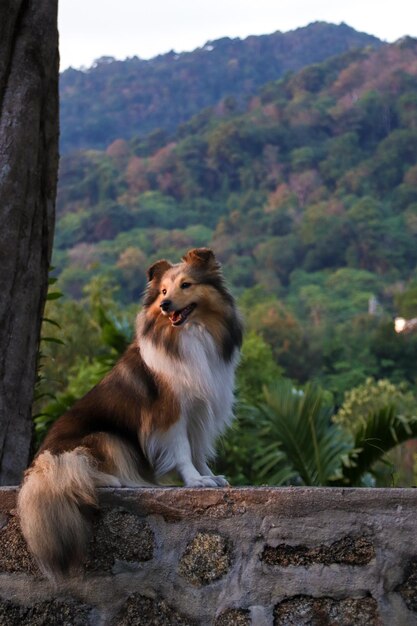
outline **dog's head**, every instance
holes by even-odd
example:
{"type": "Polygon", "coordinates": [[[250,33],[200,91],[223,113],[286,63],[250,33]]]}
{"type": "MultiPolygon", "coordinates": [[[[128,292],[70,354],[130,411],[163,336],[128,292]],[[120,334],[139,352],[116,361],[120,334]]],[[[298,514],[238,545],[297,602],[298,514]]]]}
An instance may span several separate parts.
{"type": "Polygon", "coordinates": [[[173,265],[165,260],[156,261],[148,270],[148,285],[145,296],[144,303],[150,314],[160,316],[169,324],[175,327],[181,327],[190,320],[203,321],[209,315],[216,314],[220,315],[226,306],[233,306],[233,300],[225,287],[220,265],[216,259],[213,251],[207,248],[196,248],[187,252],[180,263],[173,265]]]}

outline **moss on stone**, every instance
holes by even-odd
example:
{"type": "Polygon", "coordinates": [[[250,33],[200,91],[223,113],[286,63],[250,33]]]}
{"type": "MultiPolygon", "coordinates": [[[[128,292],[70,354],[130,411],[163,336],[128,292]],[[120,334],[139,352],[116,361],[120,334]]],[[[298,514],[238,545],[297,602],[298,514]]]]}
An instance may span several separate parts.
{"type": "Polygon", "coordinates": [[[125,561],[131,563],[147,561],[153,558],[154,540],[154,535],[149,525],[137,516],[125,510],[114,509],[102,511],[94,526],[94,533],[90,544],[89,557],[86,564],[87,571],[109,571],[113,567],[115,560],[125,561]]]}
{"type": "Polygon", "coordinates": [[[231,562],[231,551],[228,542],[221,536],[216,534],[200,532],[196,536],[188,545],[180,561],[179,572],[187,581],[196,586],[201,586],[209,584],[225,575],[229,569],[231,562]]]}
{"type": "Polygon", "coordinates": [[[51,599],[46,601],[27,606],[20,605],[6,600],[0,600],[0,624],[10,626],[87,626],[90,622],[89,617],[92,607],[73,600],[69,600],[51,599]]]}
{"type": "Polygon", "coordinates": [[[115,626],[190,626],[194,626],[195,622],[178,613],[163,600],[159,600],[151,598],[138,594],[132,594],[127,600],[122,609],[115,617],[112,623],[115,626]]]}
{"type": "Polygon", "coordinates": [[[320,545],[316,547],[308,547],[304,545],[293,546],[285,544],[281,544],[275,547],[270,546],[266,546],[261,556],[261,560],[269,565],[275,565],[286,567],[291,565],[296,566],[307,566],[315,563],[324,565],[337,564],[361,566],[370,562],[375,556],[375,550],[373,544],[367,536],[357,537],[346,536],[340,540],[329,545],[320,545]]]}
{"type": "Polygon", "coordinates": [[[8,516],[3,520],[3,524],[0,530],[0,572],[24,572],[36,575],[41,575],[35,561],[29,552],[24,537],[23,537],[17,517],[13,516],[8,516]]]}
{"type": "Polygon", "coordinates": [[[251,622],[249,610],[243,609],[230,609],[225,611],[218,616],[215,621],[215,626],[250,626],[251,622]]]}
{"type": "Polygon", "coordinates": [[[376,601],[372,598],[349,598],[338,600],[328,597],[315,598],[308,596],[301,595],[287,599],[275,606],[274,613],[274,626],[379,626],[381,622],[378,614],[376,601]]]}

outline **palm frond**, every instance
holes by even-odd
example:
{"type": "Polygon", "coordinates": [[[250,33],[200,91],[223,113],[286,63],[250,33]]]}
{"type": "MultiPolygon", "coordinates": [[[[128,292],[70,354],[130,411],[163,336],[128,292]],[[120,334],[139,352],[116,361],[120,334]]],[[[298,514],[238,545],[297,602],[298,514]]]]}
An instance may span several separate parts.
{"type": "Polygon", "coordinates": [[[382,460],[384,454],[401,443],[413,438],[417,437],[417,417],[407,418],[401,415],[396,414],[396,407],[391,405],[369,414],[368,418],[359,425],[355,433],[354,448],[344,462],[342,473],[342,483],[352,485],[360,484],[361,478],[365,473],[370,471],[373,465],[378,461],[382,460]]]}
{"type": "Polygon", "coordinates": [[[319,388],[310,384],[301,392],[296,390],[289,380],[280,380],[272,387],[265,389],[265,403],[258,407],[260,425],[266,439],[270,441],[257,460],[257,466],[262,476],[270,482],[278,483],[278,479],[283,482],[296,479],[306,485],[327,485],[336,477],[340,475],[342,459],[352,448],[352,442],[340,428],[331,422],[332,409],[324,404],[324,392],[319,388]]]}

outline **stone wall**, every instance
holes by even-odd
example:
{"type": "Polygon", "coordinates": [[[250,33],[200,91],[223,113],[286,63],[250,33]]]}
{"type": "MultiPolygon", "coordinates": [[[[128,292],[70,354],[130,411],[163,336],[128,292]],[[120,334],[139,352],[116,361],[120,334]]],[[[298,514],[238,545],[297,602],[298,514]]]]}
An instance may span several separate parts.
{"type": "Polygon", "coordinates": [[[0,626],[77,625],[134,626],[245,625],[268,626],[276,625],[417,626],[417,490],[382,489],[260,488],[191,490],[174,488],[101,490],[101,513],[94,525],[94,533],[83,575],[54,586],[42,577],[26,549],[15,514],[16,488],[0,489],[0,626]]]}

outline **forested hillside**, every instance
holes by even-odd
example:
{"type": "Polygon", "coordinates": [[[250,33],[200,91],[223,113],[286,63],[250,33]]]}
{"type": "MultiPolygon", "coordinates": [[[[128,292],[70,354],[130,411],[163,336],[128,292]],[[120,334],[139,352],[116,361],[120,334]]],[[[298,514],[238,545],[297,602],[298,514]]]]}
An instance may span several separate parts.
{"type": "MultiPolygon", "coordinates": [[[[311,381],[326,388],[325,399],[340,406],[347,391],[343,415],[363,422],[371,407],[379,406],[388,422],[392,417],[388,404],[395,401],[404,411],[414,411],[417,352],[417,336],[395,334],[392,315],[417,316],[417,40],[406,38],[394,44],[349,51],[267,83],[238,107],[231,98],[203,110],[171,132],[168,141],[162,130],[125,138],[122,134],[102,150],[89,149],[64,155],[61,163],[55,255],[57,282],[66,299],[61,305],[51,302],[46,316],[59,319],[61,327],[47,333],[66,343],[66,349],[51,343],[46,370],[59,376],[48,390],[59,394],[58,410],[94,382],[127,341],[149,263],[162,256],[175,260],[190,247],[208,245],[215,248],[244,313],[247,332],[239,383],[239,397],[254,404],[262,400],[262,386],[284,375],[299,384],[311,381]],[[372,382],[371,378],[382,380],[381,387],[372,382]]],[[[235,467],[243,467],[237,481],[259,480],[244,467],[248,448],[256,438],[244,434],[226,450],[235,467]]],[[[382,431],[394,433],[392,424],[382,431]]]]}
{"type": "MultiPolygon", "coordinates": [[[[175,257],[188,246],[213,245],[226,267],[227,275],[238,294],[251,289],[244,297],[254,300],[249,309],[256,327],[272,342],[277,357],[293,377],[303,380],[325,369],[327,378],[342,373],[332,371],[332,359],[337,351],[353,351],[341,361],[361,359],[360,376],[377,372],[377,352],[359,355],[370,347],[360,339],[363,325],[375,330],[378,321],[367,316],[369,297],[376,296],[387,315],[400,310],[407,281],[414,281],[417,256],[417,42],[410,39],[378,49],[349,52],[266,85],[249,102],[244,114],[227,109],[207,109],[179,128],[168,144],[155,148],[154,136],[113,141],[104,151],[89,150],[62,157],[55,255],[62,290],[69,297],[82,298],[84,285],[99,274],[113,277],[120,289],[118,297],[125,303],[136,302],[145,284],[145,265],[158,257],[175,257]],[[317,334],[333,335],[328,355],[315,339],[317,334]],[[289,337],[276,336],[275,319],[286,318],[285,328],[278,331],[289,337]],[[349,345],[337,338],[337,329],[351,334],[349,345]],[[264,301],[269,298],[274,302],[273,313],[264,301]],[[359,333],[359,346],[354,348],[355,332],[359,333]]],[[[400,378],[414,376],[414,372],[401,372],[400,378]]],[[[384,364],[383,373],[390,374],[389,363],[384,364]]]]}
{"type": "Polygon", "coordinates": [[[130,139],[134,134],[146,135],[152,130],[161,129],[170,134],[180,124],[207,107],[219,104],[226,98],[230,98],[227,105],[241,108],[260,86],[285,74],[351,49],[381,45],[380,41],[374,37],[356,31],[344,24],[338,26],[325,23],[317,23],[286,33],[277,32],[270,35],[249,37],[245,40],[225,38],[210,42],[195,51],[178,54],[173,51],[146,61],[136,57],[123,61],[117,61],[109,57],[100,58],[93,67],[85,71],[70,69],[61,75],[61,147],[64,152],[77,148],[103,148],[116,138],[130,139]]]}

